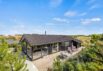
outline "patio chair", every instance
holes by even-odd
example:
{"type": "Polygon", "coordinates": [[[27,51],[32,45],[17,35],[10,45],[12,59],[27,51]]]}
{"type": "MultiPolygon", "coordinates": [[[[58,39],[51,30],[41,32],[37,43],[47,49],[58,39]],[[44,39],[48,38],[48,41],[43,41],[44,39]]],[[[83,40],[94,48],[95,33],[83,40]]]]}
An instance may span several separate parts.
{"type": "Polygon", "coordinates": [[[68,58],[67,57],[67,55],[64,51],[60,53],[59,57],[62,59],[68,58]]]}
{"type": "Polygon", "coordinates": [[[71,47],[68,47],[68,48],[67,52],[70,53],[72,53],[71,47]]]}
{"type": "Polygon", "coordinates": [[[72,46],[72,51],[75,52],[77,50],[75,46],[72,46]]]}

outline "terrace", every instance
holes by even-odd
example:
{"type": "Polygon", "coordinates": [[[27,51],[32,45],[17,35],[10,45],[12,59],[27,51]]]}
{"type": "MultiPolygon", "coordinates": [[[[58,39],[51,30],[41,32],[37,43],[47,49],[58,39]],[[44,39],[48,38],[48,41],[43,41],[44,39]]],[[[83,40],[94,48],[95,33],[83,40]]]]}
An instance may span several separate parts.
{"type": "Polygon", "coordinates": [[[54,60],[55,59],[57,58],[55,57],[61,56],[62,52],[64,54],[62,55],[67,55],[67,57],[63,59],[60,59],[63,61],[67,59],[72,57],[81,51],[84,47],[79,47],[81,48],[77,48],[76,51],[72,52],[73,53],[69,53],[66,51],[62,51],[48,55],[41,58],[37,60],[33,61],[32,61],[36,67],[37,67],[39,71],[47,71],[47,69],[52,67],[54,60]]]}

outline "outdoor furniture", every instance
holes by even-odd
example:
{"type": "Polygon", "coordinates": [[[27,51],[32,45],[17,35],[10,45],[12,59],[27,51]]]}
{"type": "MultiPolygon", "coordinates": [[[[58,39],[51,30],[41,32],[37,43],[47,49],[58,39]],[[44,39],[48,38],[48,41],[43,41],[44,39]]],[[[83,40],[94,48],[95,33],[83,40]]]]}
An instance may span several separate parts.
{"type": "Polygon", "coordinates": [[[67,52],[70,53],[72,53],[71,47],[68,47],[68,48],[67,52]]]}
{"type": "Polygon", "coordinates": [[[75,46],[72,46],[72,51],[75,52],[77,50],[75,46]]]}
{"type": "Polygon", "coordinates": [[[67,58],[67,55],[65,51],[62,51],[59,56],[60,59],[64,59],[67,58]]]}

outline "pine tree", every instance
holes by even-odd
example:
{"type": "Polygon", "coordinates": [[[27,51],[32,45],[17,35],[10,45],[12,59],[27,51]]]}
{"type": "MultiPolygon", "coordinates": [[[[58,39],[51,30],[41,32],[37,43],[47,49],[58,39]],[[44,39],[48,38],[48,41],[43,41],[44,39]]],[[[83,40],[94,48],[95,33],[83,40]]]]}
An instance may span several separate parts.
{"type": "Polygon", "coordinates": [[[53,67],[53,71],[63,71],[63,65],[59,58],[57,58],[54,60],[53,67]]]}
{"type": "Polygon", "coordinates": [[[0,48],[0,71],[27,71],[25,62],[25,58],[20,56],[20,51],[14,52],[11,51],[8,44],[6,43],[4,39],[1,39],[0,48]]]}

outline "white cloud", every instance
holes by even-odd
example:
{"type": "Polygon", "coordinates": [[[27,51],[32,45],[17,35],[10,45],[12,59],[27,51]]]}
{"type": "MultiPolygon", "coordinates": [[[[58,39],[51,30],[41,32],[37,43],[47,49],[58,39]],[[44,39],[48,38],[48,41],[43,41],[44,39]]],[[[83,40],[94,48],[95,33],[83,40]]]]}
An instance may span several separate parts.
{"type": "Polygon", "coordinates": [[[87,4],[90,5],[88,4],[92,4],[97,0],[88,0],[87,4]]]}
{"type": "MultiPolygon", "coordinates": [[[[10,27],[9,27],[5,25],[5,28],[3,28],[3,31],[1,32],[1,34],[11,34],[11,35],[14,35],[14,34],[33,34],[33,33],[35,34],[35,33],[38,33],[38,34],[41,33],[41,34],[44,33],[45,27],[41,25],[38,25],[38,24],[34,24],[34,27],[33,24],[28,23],[26,21],[24,22],[24,21],[21,21],[16,19],[10,19],[10,22],[13,23],[10,27]],[[35,26],[37,26],[35,27],[35,26]],[[4,30],[5,29],[5,30],[4,30]]],[[[1,27],[0,27],[0,30],[1,30],[1,27]]]]}
{"type": "Polygon", "coordinates": [[[83,16],[87,15],[87,12],[84,12],[80,13],[76,11],[68,11],[64,13],[64,16],[71,17],[79,16],[83,16]]]}
{"type": "Polygon", "coordinates": [[[9,34],[16,34],[21,33],[19,34],[23,33],[22,34],[26,32],[27,30],[27,26],[26,26],[23,24],[18,24],[11,26],[12,27],[8,30],[9,32],[9,34]]]}
{"type": "Polygon", "coordinates": [[[64,13],[64,16],[71,17],[78,15],[77,14],[77,12],[75,11],[66,11],[68,12],[64,13]]]}
{"type": "Polygon", "coordinates": [[[81,23],[85,25],[89,24],[96,23],[101,21],[101,18],[97,17],[89,19],[81,19],[81,23]]]}
{"type": "Polygon", "coordinates": [[[61,4],[63,0],[50,0],[50,6],[53,7],[58,7],[60,4],[61,6],[61,4]]]}
{"type": "Polygon", "coordinates": [[[54,23],[47,23],[44,25],[50,26],[57,25],[54,23]]]}
{"type": "Polygon", "coordinates": [[[95,18],[92,18],[91,21],[98,21],[96,22],[101,21],[101,18],[97,18],[99,17],[95,18]]]}
{"type": "Polygon", "coordinates": [[[64,23],[68,23],[70,22],[66,19],[60,18],[53,18],[53,20],[59,22],[64,23]]]}
{"type": "Polygon", "coordinates": [[[40,34],[44,33],[45,29],[43,26],[39,25],[35,26],[37,27],[27,24],[26,25],[24,24],[19,25],[21,24],[17,25],[14,25],[8,29],[8,33],[6,31],[6,34],[12,34],[12,35],[17,34],[40,34]]]}
{"type": "Polygon", "coordinates": [[[91,6],[89,8],[89,10],[92,10],[96,8],[101,8],[102,7],[102,3],[101,0],[88,0],[87,5],[91,6]]]}
{"type": "Polygon", "coordinates": [[[79,15],[80,16],[84,16],[88,13],[86,12],[84,12],[79,15]]]}
{"type": "Polygon", "coordinates": [[[92,5],[89,9],[92,10],[98,8],[102,7],[101,6],[97,4],[92,5]]]}
{"type": "Polygon", "coordinates": [[[54,17],[49,23],[45,23],[45,25],[52,26],[56,25],[60,25],[69,24],[71,22],[69,20],[64,18],[54,17]]]}

